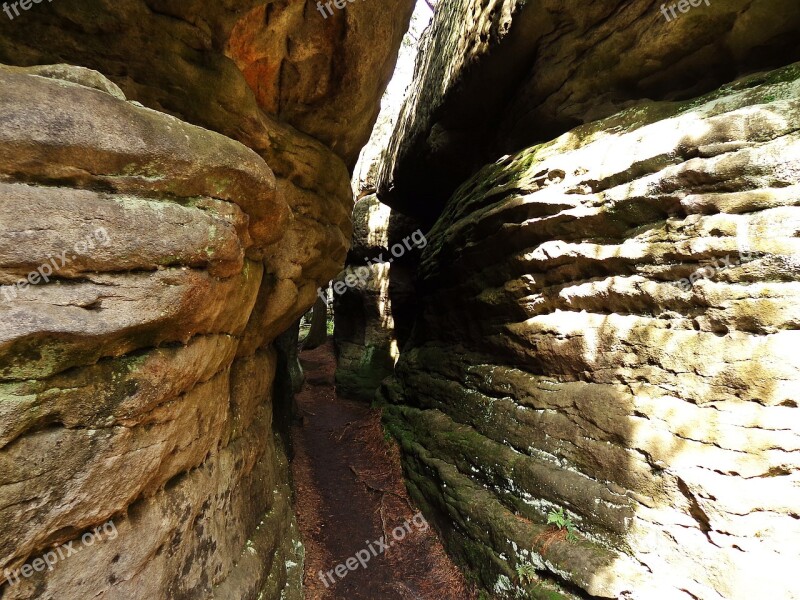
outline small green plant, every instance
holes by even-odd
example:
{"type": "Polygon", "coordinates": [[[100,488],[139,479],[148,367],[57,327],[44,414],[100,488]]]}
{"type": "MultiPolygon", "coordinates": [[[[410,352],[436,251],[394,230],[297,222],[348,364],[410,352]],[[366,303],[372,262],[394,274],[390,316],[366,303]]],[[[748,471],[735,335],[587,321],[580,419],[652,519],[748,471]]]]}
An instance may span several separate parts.
{"type": "Polygon", "coordinates": [[[534,582],[536,578],[535,566],[528,562],[517,564],[516,571],[520,584],[527,586],[534,582]]]}
{"type": "Polygon", "coordinates": [[[566,539],[570,541],[577,541],[577,537],[575,534],[576,528],[570,517],[565,514],[563,507],[561,507],[557,510],[551,510],[548,514],[547,523],[555,525],[560,531],[566,531],[566,539]]]}

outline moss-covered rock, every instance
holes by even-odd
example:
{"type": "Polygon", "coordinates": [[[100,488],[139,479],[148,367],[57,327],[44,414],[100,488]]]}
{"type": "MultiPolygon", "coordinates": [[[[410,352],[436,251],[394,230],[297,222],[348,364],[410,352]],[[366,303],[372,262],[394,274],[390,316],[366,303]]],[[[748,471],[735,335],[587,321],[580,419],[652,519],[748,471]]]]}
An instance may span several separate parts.
{"type": "Polygon", "coordinates": [[[445,533],[449,548],[477,573],[486,588],[507,597],[525,593],[516,569],[527,564],[543,582],[561,585],[561,594],[610,598],[698,597],[752,598],[766,591],[784,598],[798,598],[791,572],[790,539],[799,535],[794,480],[800,471],[797,409],[800,366],[795,352],[800,258],[800,181],[799,160],[800,82],[797,64],[745,78],[692,101],[643,104],[489,164],[460,186],[429,233],[417,283],[420,307],[412,339],[402,353],[393,377],[382,385],[388,425],[402,445],[410,487],[445,533]],[[561,509],[579,533],[579,541],[545,543],[548,517],[561,509]]]}

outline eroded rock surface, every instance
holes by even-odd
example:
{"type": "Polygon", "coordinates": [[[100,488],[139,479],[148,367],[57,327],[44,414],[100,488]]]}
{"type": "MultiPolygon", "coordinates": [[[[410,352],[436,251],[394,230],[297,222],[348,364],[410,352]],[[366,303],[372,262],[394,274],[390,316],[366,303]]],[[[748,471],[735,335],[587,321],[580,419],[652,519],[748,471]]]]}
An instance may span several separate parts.
{"type": "Polygon", "coordinates": [[[349,2],[344,10],[335,9],[333,14],[323,18],[315,2],[280,0],[257,6],[238,21],[231,34],[226,53],[234,59],[253,90],[260,105],[264,110],[325,143],[353,167],[360,151],[369,137],[380,106],[375,100],[380,97],[392,74],[401,40],[407,29],[413,3],[408,0],[385,0],[377,7],[363,1],[349,2]]]}
{"type": "Polygon", "coordinates": [[[453,191],[476,170],[500,156],[552,138],[577,125],[604,117],[645,100],[686,99],[705,93],[744,74],[800,60],[797,32],[800,27],[800,6],[793,0],[739,0],[703,2],[667,22],[657,3],[650,0],[606,1],[581,3],[565,0],[522,1],[440,0],[432,25],[421,42],[415,83],[402,112],[379,176],[379,197],[393,208],[432,223],[453,191]]]}
{"type": "Polygon", "coordinates": [[[349,171],[372,126],[413,3],[394,0],[389,11],[378,3],[355,3],[326,21],[311,3],[240,1],[216,3],[127,0],[119,2],[65,0],[40,4],[12,20],[0,20],[0,63],[0,96],[0,573],[13,571],[61,543],[77,543],[84,533],[112,519],[120,535],[13,585],[0,575],[2,598],[300,598],[303,553],[295,530],[281,428],[291,416],[291,336],[277,347],[272,343],[314,303],[317,288],[340,271],[350,243],[352,198],[349,171]],[[28,285],[17,284],[38,270],[28,285]],[[273,408],[273,389],[281,399],[273,408]]]}
{"type": "Polygon", "coordinates": [[[286,569],[287,561],[300,565],[283,450],[272,431],[271,397],[276,361],[275,352],[265,346],[250,349],[242,345],[264,277],[264,265],[252,257],[280,236],[274,231],[282,205],[271,169],[255,152],[228,138],[125,101],[99,74],[62,66],[70,81],[39,76],[17,69],[0,69],[0,149],[0,434],[0,569],[11,573],[56,545],[73,542],[80,550],[82,533],[112,519],[119,535],[31,577],[13,576],[3,587],[3,598],[170,597],[251,597],[299,592],[299,573],[286,569]]]}
{"type": "Polygon", "coordinates": [[[800,282],[800,136],[800,64],[751,77],[691,102],[651,103],[584,126],[487,166],[457,190],[427,238],[417,289],[421,308],[411,342],[399,359],[396,377],[384,386],[388,424],[402,443],[411,490],[449,534],[450,547],[502,598],[514,598],[525,574],[536,571],[530,597],[713,599],[800,598],[795,572],[800,524],[800,361],[797,356],[800,282]],[[552,537],[547,514],[562,508],[576,526],[578,542],[552,537]]]}
{"type": "Polygon", "coordinates": [[[418,244],[408,237],[416,231],[414,222],[393,211],[371,194],[357,202],[353,214],[354,233],[352,246],[347,258],[347,267],[334,281],[333,303],[335,324],[334,338],[337,357],[336,388],[341,395],[371,402],[383,379],[392,373],[401,347],[409,337],[415,303],[413,283],[424,238],[417,234],[415,239],[423,241],[418,244]],[[337,283],[344,292],[336,293],[337,283]]]}

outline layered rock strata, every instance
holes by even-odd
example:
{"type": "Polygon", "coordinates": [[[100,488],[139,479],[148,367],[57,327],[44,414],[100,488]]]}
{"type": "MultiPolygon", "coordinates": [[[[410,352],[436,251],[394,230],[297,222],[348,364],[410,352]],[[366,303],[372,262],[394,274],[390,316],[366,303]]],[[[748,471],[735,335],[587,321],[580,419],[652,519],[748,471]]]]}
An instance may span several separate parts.
{"type": "Polygon", "coordinates": [[[241,0],[214,5],[156,0],[99,1],[88,5],[82,0],[62,0],[25,13],[25,21],[0,22],[0,62],[23,66],[54,63],[67,63],[95,69],[117,84],[129,99],[225,135],[255,150],[272,168],[283,203],[275,217],[286,220],[271,229],[275,242],[263,251],[270,286],[264,286],[257,302],[266,322],[262,341],[286,331],[314,302],[317,287],[340,271],[349,245],[352,202],[348,168],[353,166],[361,146],[366,143],[413,7],[411,0],[392,0],[388,6],[359,2],[325,20],[310,2],[241,0]]]}
{"type": "Polygon", "coordinates": [[[800,59],[797,31],[800,27],[800,6],[793,0],[739,0],[703,2],[667,21],[659,7],[664,3],[651,0],[606,0],[587,4],[558,0],[526,1],[440,0],[432,25],[421,42],[414,84],[403,109],[379,174],[379,197],[399,211],[433,223],[447,199],[470,174],[500,156],[552,138],[580,124],[604,117],[644,100],[691,99],[749,72],[782,66],[800,59]]]}
{"type": "Polygon", "coordinates": [[[373,124],[413,4],[408,0],[355,4],[324,20],[310,3],[241,1],[216,4],[135,0],[119,2],[64,0],[36,6],[13,20],[0,22],[0,61],[16,66],[0,69],[0,437],[0,594],[5,598],[297,598],[301,595],[302,548],[297,541],[280,427],[291,415],[292,335],[274,341],[313,304],[317,288],[340,271],[350,242],[352,198],[348,173],[373,124]],[[87,532],[112,520],[119,535],[17,582],[14,571],[61,544],[78,543],[87,532]]]}
{"type": "Polygon", "coordinates": [[[336,388],[341,395],[371,402],[383,379],[392,374],[401,347],[409,337],[414,315],[413,281],[418,266],[421,244],[402,242],[416,231],[415,222],[394,212],[371,194],[356,203],[353,213],[353,243],[347,257],[347,268],[334,280],[334,339],[337,357],[336,388]],[[344,292],[336,294],[337,284],[344,292]]]}
{"type": "Polygon", "coordinates": [[[690,102],[654,102],[575,129],[485,167],[455,192],[428,237],[417,286],[420,308],[412,338],[384,390],[388,425],[402,443],[410,489],[446,533],[450,546],[501,599],[515,597],[729,599],[800,597],[793,571],[800,532],[800,363],[797,356],[800,282],[800,136],[800,64],[750,77],[690,102]],[[574,526],[578,540],[571,541],[548,525],[548,517],[561,509],[574,526]]]}
{"type": "Polygon", "coordinates": [[[37,75],[20,69],[0,69],[0,284],[0,500],[0,570],[12,573],[56,546],[72,543],[77,555],[31,577],[12,576],[3,587],[3,598],[105,598],[272,597],[299,592],[299,571],[285,565],[300,563],[283,450],[273,434],[271,396],[276,360],[274,349],[243,343],[260,316],[251,317],[266,270],[253,256],[274,238],[280,199],[272,171],[257,154],[231,139],[125,101],[117,87],[92,71],[62,68],[70,81],[37,75]],[[85,532],[111,520],[119,534],[90,548],[82,546],[85,532]]]}

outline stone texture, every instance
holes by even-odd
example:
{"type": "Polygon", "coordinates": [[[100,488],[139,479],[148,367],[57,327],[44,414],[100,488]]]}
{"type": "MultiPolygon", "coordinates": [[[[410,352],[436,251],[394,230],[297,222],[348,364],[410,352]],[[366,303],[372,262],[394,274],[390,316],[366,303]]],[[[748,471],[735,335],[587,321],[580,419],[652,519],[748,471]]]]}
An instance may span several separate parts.
{"type": "MultiPolygon", "coordinates": [[[[341,396],[371,402],[382,380],[393,372],[399,352],[394,334],[394,324],[391,314],[391,302],[389,296],[389,265],[371,265],[362,269],[369,269],[365,274],[366,280],[363,284],[359,282],[340,296],[334,296],[334,337],[337,361],[336,378],[336,389],[341,396]]],[[[347,276],[359,277],[359,266],[349,266],[335,281],[344,281],[347,276]]]]}
{"type": "Polygon", "coordinates": [[[497,157],[552,138],[577,125],[606,116],[646,100],[687,99],[712,90],[740,75],[800,60],[797,31],[800,26],[800,6],[793,0],[738,0],[704,3],[668,23],[660,11],[661,2],[639,0],[578,3],[567,0],[522,1],[440,0],[432,25],[421,42],[415,81],[380,170],[378,192],[382,201],[401,211],[432,223],[455,188],[486,163],[493,162],[497,157]]]}
{"type": "MultiPolygon", "coordinates": [[[[298,319],[314,301],[316,289],[340,271],[349,245],[352,203],[348,167],[352,167],[378,113],[380,98],[390,75],[413,5],[412,0],[391,0],[392,11],[378,3],[355,3],[326,20],[317,11],[314,2],[271,2],[240,0],[214,4],[157,0],[93,1],[67,0],[38,7],[13,21],[0,21],[0,62],[23,66],[63,62],[99,71],[120,87],[130,99],[230,137],[253,149],[271,166],[281,200],[272,231],[283,236],[262,253],[253,248],[252,257],[265,259],[265,276],[275,284],[262,287],[256,310],[265,315],[258,331],[248,333],[250,348],[279,335],[298,319]],[[147,51],[142,51],[142,40],[147,40],[147,51]]],[[[49,67],[51,76],[59,77],[59,67],[49,67]]]]}
{"type": "Polygon", "coordinates": [[[372,194],[357,202],[353,213],[354,233],[353,244],[347,258],[346,268],[334,281],[345,283],[348,276],[358,280],[342,294],[333,293],[334,335],[337,363],[335,376],[337,392],[345,397],[356,398],[369,402],[374,396],[382,380],[393,372],[394,364],[399,353],[394,335],[394,325],[389,294],[389,272],[393,265],[371,262],[380,254],[388,253],[388,233],[391,210],[372,194]]]}
{"type": "Polygon", "coordinates": [[[433,7],[425,2],[417,2],[412,15],[408,30],[404,37],[400,48],[394,73],[381,101],[381,109],[368,141],[362,150],[354,170],[352,179],[354,195],[357,200],[376,192],[378,172],[384,154],[392,135],[405,99],[413,88],[411,86],[420,38],[432,19],[433,7]]]}
{"type": "Polygon", "coordinates": [[[800,598],[794,570],[800,536],[800,364],[796,355],[800,269],[800,139],[796,131],[800,110],[800,63],[744,79],[692,101],[649,103],[582,126],[485,167],[455,192],[428,237],[417,284],[420,305],[413,335],[397,365],[395,377],[383,385],[387,423],[401,441],[411,491],[448,534],[449,545],[501,599],[517,597],[517,566],[531,564],[538,575],[528,597],[672,599],[800,598]],[[544,542],[549,511],[563,507],[579,531],[579,541],[544,542]]]}
{"type": "Polygon", "coordinates": [[[170,597],[272,598],[299,593],[302,553],[295,531],[283,448],[272,430],[272,393],[276,364],[275,351],[264,345],[245,352],[242,344],[263,281],[264,265],[252,258],[280,237],[282,202],[271,170],[257,154],[231,139],[125,101],[113,85],[94,72],[64,66],[46,70],[0,69],[0,241],[0,549],[0,571],[11,573],[57,545],[72,542],[80,553],[63,559],[55,568],[1,587],[3,598],[170,597]],[[82,546],[82,535],[112,519],[119,534],[90,548],[82,546]],[[38,269],[43,276],[24,287],[16,283],[38,269]]]}
{"type": "Polygon", "coordinates": [[[282,432],[291,416],[293,336],[272,343],[312,305],[317,287],[340,271],[350,242],[352,199],[348,173],[370,131],[412,7],[411,0],[353,4],[326,21],[311,2],[124,0],[66,0],[36,5],[13,20],[0,19],[0,61],[14,66],[0,67],[0,511],[0,569],[14,569],[60,543],[79,540],[82,533],[113,517],[120,535],[16,586],[0,584],[3,598],[300,598],[303,550],[296,538],[282,432]],[[55,272],[34,277],[33,286],[15,284],[52,259],[55,272]]]}
{"type": "Polygon", "coordinates": [[[378,201],[377,196],[369,195],[357,202],[353,212],[354,242],[347,257],[346,268],[333,282],[347,284],[345,293],[337,294],[334,287],[333,301],[335,326],[334,337],[337,358],[336,381],[337,390],[341,395],[371,402],[383,379],[392,373],[401,347],[409,336],[414,306],[413,278],[419,261],[420,247],[412,242],[410,251],[404,243],[416,229],[416,223],[400,215],[378,201]]]}
{"type": "Polygon", "coordinates": [[[220,131],[227,115],[227,127],[239,134],[222,131],[238,140],[244,129],[254,129],[248,120],[260,118],[250,108],[254,104],[276,120],[319,140],[352,167],[369,136],[379,110],[379,100],[392,73],[401,39],[407,28],[414,3],[410,0],[391,0],[383,3],[353,2],[326,19],[317,11],[316,2],[277,0],[231,0],[210,4],[201,1],[151,0],[68,0],[35,7],[16,19],[0,21],[0,63],[27,66],[65,62],[98,70],[120,86],[129,97],[197,124],[217,123],[210,128],[220,131]]]}
{"type": "Polygon", "coordinates": [[[343,158],[352,169],[359,153],[369,137],[380,107],[376,101],[382,94],[394,69],[401,40],[406,31],[414,4],[408,0],[390,0],[381,2],[379,10],[365,1],[350,1],[345,8],[325,17],[317,9],[316,3],[279,0],[256,6],[238,21],[231,32],[226,51],[239,67],[264,110],[321,141],[343,158]]]}

